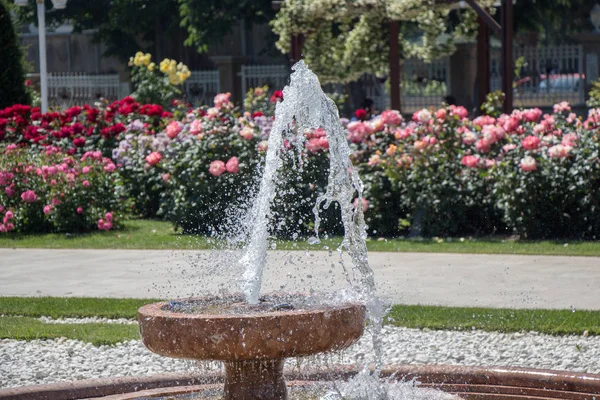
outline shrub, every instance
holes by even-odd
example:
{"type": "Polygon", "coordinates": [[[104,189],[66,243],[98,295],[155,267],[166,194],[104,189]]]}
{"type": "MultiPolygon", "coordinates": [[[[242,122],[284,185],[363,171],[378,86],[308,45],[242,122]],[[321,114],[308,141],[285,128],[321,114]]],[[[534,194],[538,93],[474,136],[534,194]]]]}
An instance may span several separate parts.
{"type": "Polygon", "coordinates": [[[2,44],[0,48],[0,60],[2,60],[2,68],[0,72],[0,109],[17,104],[29,104],[31,100],[25,86],[25,74],[22,62],[23,57],[10,15],[9,11],[4,4],[0,1],[0,43],[2,44]]]}
{"type": "Polygon", "coordinates": [[[105,230],[117,228],[124,215],[126,204],[122,197],[120,182],[116,167],[110,159],[102,157],[100,152],[85,153],[80,159],[65,155],[56,147],[47,147],[43,152],[21,149],[12,144],[0,149],[3,155],[0,159],[0,214],[3,218],[0,222],[0,232],[17,232],[21,233],[40,232],[85,232],[96,229],[105,230]]]}
{"type": "Polygon", "coordinates": [[[170,59],[165,59],[159,64],[158,69],[155,63],[151,61],[151,54],[147,53],[138,52],[134,57],[130,57],[129,66],[132,67],[131,74],[131,79],[135,89],[132,95],[139,103],[159,104],[163,106],[169,106],[173,100],[181,95],[181,86],[184,82],[191,74],[187,66],[170,59]]]}

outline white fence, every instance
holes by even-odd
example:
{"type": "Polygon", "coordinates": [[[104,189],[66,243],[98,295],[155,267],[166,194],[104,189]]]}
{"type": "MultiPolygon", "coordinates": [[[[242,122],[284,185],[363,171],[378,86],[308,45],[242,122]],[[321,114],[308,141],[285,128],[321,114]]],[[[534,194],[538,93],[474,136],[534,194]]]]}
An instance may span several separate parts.
{"type": "Polygon", "coordinates": [[[48,86],[49,104],[51,107],[66,108],[76,105],[92,104],[102,98],[110,101],[114,101],[121,97],[121,86],[118,74],[110,75],[93,75],[74,73],[52,73],[48,75],[48,86]]]}
{"type": "Polygon", "coordinates": [[[198,70],[196,71],[191,71],[191,76],[184,82],[184,91],[187,101],[195,105],[213,104],[212,103],[214,96],[220,92],[220,85],[219,70],[198,70]]]}
{"type": "Polygon", "coordinates": [[[249,89],[251,88],[268,85],[271,90],[281,90],[284,86],[288,84],[289,78],[291,71],[286,65],[242,65],[239,75],[241,79],[242,93],[244,97],[249,89]]]}
{"type": "MultiPolygon", "coordinates": [[[[435,107],[441,105],[448,93],[450,86],[449,58],[444,58],[428,63],[420,59],[412,59],[404,60],[401,69],[402,73],[401,82],[401,102],[402,112],[409,113],[432,106],[435,107]]],[[[360,80],[365,88],[367,97],[373,99],[376,109],[383,110],[390,107],[389,84],[386,88],[386,80],[378,78],[372,75],[366,75],[360,80]]]]}
{"type": "MultiPolygon", "coordinates": [[[[523,66],[515,77],[514,90],[514,107],[537,107],[550,106],[560,101],[567,101],[574,105],[581,105],[585,103],[583,59],[584,55],[583,47],[579,45],[565,45],[563,46],[535,47],[519,47],[514,50],[514,58],[516,63],[522,56],[523,66]]],[[[493,52],[491,59],[491,73],[492,77],[491,86],[492,90],[500,90],[502,77],[501,70],[501,52],[493,52]]]]}

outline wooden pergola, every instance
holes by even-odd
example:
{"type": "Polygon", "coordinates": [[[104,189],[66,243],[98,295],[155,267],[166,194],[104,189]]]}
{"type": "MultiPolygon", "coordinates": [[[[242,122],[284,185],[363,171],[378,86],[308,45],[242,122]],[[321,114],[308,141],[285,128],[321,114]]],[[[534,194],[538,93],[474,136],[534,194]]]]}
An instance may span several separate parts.
{"type": "MultiPolygon", "coordinates": [[[[484,101],[487,94],[491,92],[490,83],[491,79],[490,64],[490,30],[496,33],[501,37],[502,47],[502,90],[505,95],[503,109],[505,113],[511,113],[513,106],[513,80],[514,76],[513,65],[513,0],[501,0],[501,9],[500,24],[482,7],[474,0],[466,0],[466,3],[478,14],[479,26],[477,38],[477,65],[478,101],[479,105],[484,101]]],[[[391,97],[391,109],[401,110],[400,75],[401,70],[398,38],[399,32],[399,21],[390,21],[388,25],[389,51],[389,62],[391,97]]],[[[302,46],[304,39],[303,35],[296,35],[292,37],[291,50],[291,58],[293,62],[301,60],[302,46]]],[[[437,0],[438,3],[449,4],[457,3],[459,0],[437,0]]],[[[281,6],[282,1],[272,1],[273,7],[278,10],[281,6]]]]}

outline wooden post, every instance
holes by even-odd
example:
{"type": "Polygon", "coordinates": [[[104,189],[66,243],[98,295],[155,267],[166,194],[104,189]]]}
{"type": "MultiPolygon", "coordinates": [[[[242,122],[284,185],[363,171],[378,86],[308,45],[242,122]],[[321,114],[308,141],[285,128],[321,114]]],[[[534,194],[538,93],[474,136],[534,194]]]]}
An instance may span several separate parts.
{"type": "Polygon", "coordinates": [[[291,58],[292,64],[293,64],[301,60],[302,56],[302,47],[304,40],[304,38],[302,34],[298,35],[296,35],[292,36],[291,53],[291,58]]]}
{"type": "Polygon", "coordinates": [[[487,95],[491,92],[490,49],[489,42],[490,44],[489,30],[490,30],[484,19],[480,15],[478,18],[479,25],[477,39],[477,83],[478,87],[476,104],[479,106],[484,102],[487,95]]]}
{"type": "Polygon", "coordinates": [[[512,0],[503,0],[501,13],[502,27],[502,47],[503,51],[502,80],[502,89],[505,95],[504,108],[504,112],[508,114],[512,112],[513,106],[513,80],[514,76],[513,53],[513,5],[512,0]]]}
{"type": "Polygon", "coordinates": [[[389,23],[389,62],[390,84],[391,104],[391,108],[395,110],[401,111],[401,101],[400,78],[400,59],[398,38],[399,36],[399,24],[396,20],[389,23]]]}

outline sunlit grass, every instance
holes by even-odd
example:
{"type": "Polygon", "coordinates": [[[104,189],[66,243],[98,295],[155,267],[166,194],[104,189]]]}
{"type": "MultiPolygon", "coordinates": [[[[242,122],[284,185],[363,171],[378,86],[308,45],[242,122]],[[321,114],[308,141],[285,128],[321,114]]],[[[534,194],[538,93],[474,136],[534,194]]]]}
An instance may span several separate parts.
{"type": "MultiPolygon", "coordinates": [[[[49,316],[55,318],[79,317],[136,318],[138,308],[145,304],[157,301],[156,299],[72,298],[44,297],[0,297],[0,327],[0,339],[6,338],[19,340],[50,339],[65,337],[95,344],[111,344],[139,338],[138,328],[134,325],[104,324],[46,324],[35,318],[42,316],[49,316]]],[[[469,330],[476,329],[491,332],[526,332],[531,331],[554,335],[580,335],[586,332],[590,335],[600,335],[600,313],[596,311],[578,310],[537,310],[418,306],[396,305],[391,308],[386,320],[387,324],[401,327],[440,330],[469,330]]]]}

